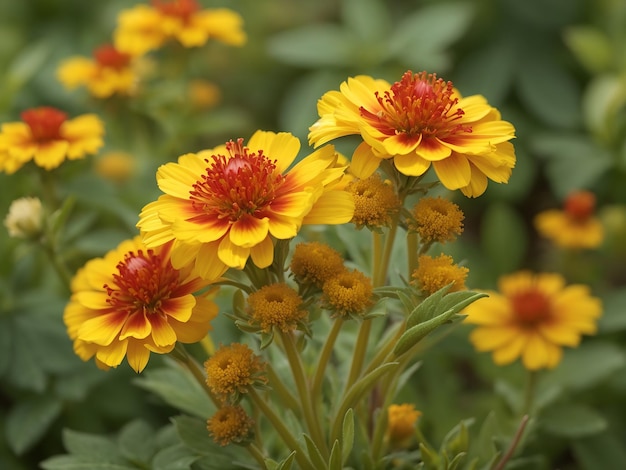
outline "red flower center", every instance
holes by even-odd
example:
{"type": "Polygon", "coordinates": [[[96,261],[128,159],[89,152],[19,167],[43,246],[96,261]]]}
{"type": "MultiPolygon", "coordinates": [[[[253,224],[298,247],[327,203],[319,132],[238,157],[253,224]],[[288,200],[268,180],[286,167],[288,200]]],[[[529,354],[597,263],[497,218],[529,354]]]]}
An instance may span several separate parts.
{"type": "Polygon", "coordinates": [[[108,43],[97,48],[93,53],[93,55],[96,61],[100,66],[105,67],[120,69],[127,67],[132,57],[128,54],[120,52],[113,46],[108,43]]]}
{"type": "Polygon", "coordinates": [[[164,262],[163,256],[156,254],[151,250],[143,251],[139,249],[137,253],[131,251],[125,255],[124,260],[117,265],[118,273],[113,275],[114,286],[104,285],[109,297],[106,301],[117,311],[125,311],[129,314],[138,313],[160,313],[162,301],[169,298],[179,285],[179,278],[178,271],[173,268],[169,261],[164,262]]]}
{"type": "Polygon", "coordinates": [[[424,72],[417,74],[407,71],[399,82],[394,83],[391,87],[391,91],[385,91],[382,97],[377,91],[376,96],[382,110],[374,113],[361,106],[360,111],[361,115],[370,122],[373,126],[386,135],[406,134],[410,136],[436,137],[443,138],[461,132],[471,132],[471,127],[456,122],[464,116],[464,111],[456,106],[459,98],[453,97],[454,92],[452,82],[446,82],[432,74],[424,72]]]}
{"type": "Polygon", "coordinates": [[[243,146],[243,139],[239,139],[236,143],[232,141],[225,144],[230,157],[219,155],[212,155],[211,160],[205,159],[208,166],[202,180],[197,182],[190,193],[190,199],[195,210],[199,215],[194,220],[200,222],[203,217],[225,219],[235,222],[245,215],[264,216],[264,212],[268,210],[275,198],[277,190],[285,182],[285,176],[277,172],[275,162],[266,157],[261,149],[256,153],[250,153],[248,148],[243,146]]]}
{"type": "Polygon", "coordinates": [[[165,15],[170,16],[178,17],[186,23],[194,13],[200,10],[200,7],[196,0],[175,0],[167,2],[164,2],[160,0],[152,0],[153,6],[165,15]]]}
{"type": "Polygon", "coordinates": [[[57,140],[62,139],[60,132],[61,125],[68,119],[66,114],[52,107],[40,107],[27,110],[21,113],[21,118],[29,127],[31,131],[33,139],[39,142],[46,142],[52,140],[57,140]]]}
{"type": "Polygon", "coordinates": [[[573,220],[579,222],[585,222],[593,215],[595,207],[595,197],[593,193],[586,191],[579,191],[570,194],[566,199],[564,205],[564,209],[567,215],[573,220]]]}
{"type": "Polygon", "coordinates": [[[549,299],[544,293],[534,289],[529,290],[517,293],[509,298],[511,302],[515,316],[521,322],[527,324],[534,324],[547,319],[551,313],[551,304],[549,299]]]}

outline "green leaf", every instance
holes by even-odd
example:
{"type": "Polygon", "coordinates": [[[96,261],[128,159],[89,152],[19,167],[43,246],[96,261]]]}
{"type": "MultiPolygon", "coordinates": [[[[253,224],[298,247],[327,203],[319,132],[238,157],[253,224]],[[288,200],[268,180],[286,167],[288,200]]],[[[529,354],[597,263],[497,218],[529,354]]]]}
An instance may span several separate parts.
{"type": "Polygon", "coordinates": [[[566,28],[563,35],[565,43],[584,67],[593,74],[597,74],[601,72],[609,70],[613,65],[613,54],[611,42],[605,31],[590,25],[577,25],[566,28]]]}
{"type": "Polygon", "coordinates": [[[293,464],[295,458],[296,452],[294,449],[287,457],[281,461],[277,468],[277,470],[290,470],[293,464]]]}
{"type": "Polygon", "coordinates": [[[617,437],[616,435],[608,432],[604,432],[572,441],[572,449],[581,470],[594,470],[598,469],[607,470],[622,470],[626,459],[626,451],[622,436],[617,437]]]}
{"type": "Polygon", "coordinates": [[[401,20],[393,32],[389,40],[389,54],[412,68],[417,67],[424,70],[443,70],[449,66],[450,60],[446,53],[446,49],[463,36],[468,28],[474,12],[472,3],[467,2],[437,2],[423,6],[401,20]]]}
{"type": "Polygon", "coordinates": [[[315,468],[324,468],[326,463],[323,458],[317,446],[313,441],[307,434],[303,434],[304,439],[308,454],[311,461],[315,468]]]}
{"type": "Polygon", "coordinates": [[[623,109],[626,101],[626,83],[620,76],[607,74],[595,76],[590,82],[584,92],[582,103],[583,115],[587,127],[604,142],[610,142],[616,137],[615,134],[620,132],[619,119],[615,117],[619,111],[623,109]]]}
{"type": "Polygon", "coordinates": [[[531,143],[534,151],[546,160],[546,173],[553,191],[559,199],[564,199],[571,191],[593,186],[612,166],[612,159],[610,154],[605,150],[599,147],[587,136],[576,134],[544,134],[534,138],[531,143]]]}
{"type": "Polygon", "coordinates": [[[446,286],[425,299],[411,314],[407,320],[407,328],[413,327],[422,321],[434,318],[438,314],[450,311],[457,313],[461,312],[467,306],[479,299],[487,296],[487,294],[469,290],[446,293],[450,286],[446,286]],[[428,300],[435,295],[432,303],[428,300]],[[424,310],[422,313],[422,305],[424,310]]]}
{"type": "Polygon", "coordinates": [[[500,454],[494,442],[494,437],[499,435],[499,430],[497,424],[496,416],[495,412],[491,412],[486,417],[481,427],[474,447],[481,462],[482,461],[493,461],[500,454]]]}
{"type": "MultiPolygon", "coordinates": [[[[63,455],[49,458],[40,463],[41,468],[45,470],[137,470],[137,467],[131,464],[104,462],[96,461],[85,456],[63,455]]],[[[167,470],[175,470],[172,466],[167,470]]]]}
{"type": "Polygon", "coordinates": [[[123,456],[134,463],[145,466],[149,466],[151,460],[157,449],[155,440],[154,431],[145,421],[139,420],[135,420],[125,425],[120,432],[117,440],[120,451],[123,456]]]}
{"type": "Polygon", "coordinates": [[[353,409],[351,408],[347,410],[344,416],[342,431],[341,441],[342,463],[345,464],[351,453],[354,442],[354,416],[353,409]]]}
{"type": "Polygon", "coordinates": [[[206,427],[206,421],[188,416],[182,415],[172,418],[172,421],[182,442],[190,449],[199,455],[213,455],[219,447],[211,438],[206,427]]]}
{"type": "Polygon", "coordinates": [[[457,316],[457,313],[451,309],[436,317],[421,323],[405,331],[398,341],[394,349],[394,354],[398,356],[402,355],[418,343],[429,334],[436,329],[446,323],[453,320],[453,317],[457,316]]]}
{"type": "Polygon", "coordinates": [[[331,452],[328,463],[328,470],[340,470],[343,468],[342,461],[342,457],[341,446],[338,440],[335,441],[332,447],[331,452]]]}
{"type": "Polygon", "coordinates": [[[513,271],[520,265],[526,254],[528,243],[527,229],[524,221],[520,214],[509,204],[495,202],[488,207],[481,222],[481,246],[494,270],[498,275],[513,271]]]}
{"type": "Polygon", "coordinates": [[[268,42],[268,52],[272,57],[291,65],[312,67],[345,66],[353,62],[356,45],[354,36],[349,32],[336,25],[328,24],[316,24],[306,26],[290,31],[280,33],[272,37],[268,42]]]}
{"type": "Polygon", "coordinates": [[[610,292],[603,300],[603,313],[598,322],[598,328],[600,333],[612,333],[625,330],[626,328],[626,316],[624,313],[624,307],[626,304],[626,289],[621,289],[610,292]]]}
{"type": "Polygon", "coordinates": [[[110,439],[103,436],[75,431],[68,429],[63,429],[63,442],[66,450],[72,455],[85,457],[97,461],[116,463],[124,463],[125,461],[121,455],[115,443],[110,439]]]}
{"type": "Polygon", "coordinates": [[[50,395],[44,395],[20,399],[7,415],[5,432],[7,442],[13,451],[17,454],[22,454],[36,443],[47,431],[49,427],[60,414],[62,409],[62,402],[57,398],[50,395]]]}
{"type": "Polygon", "coordinates": [[[587,405],[571,403],[572,404],[559,404],[545,409],[539,418],[539,426],[551,434],[558,436],[572,438],[578,438],[595,434],[602,432],[607,428],[608,424],[605,418],[587,405]]]}
{"type": "Polygon", "coordinates": [[[567,350],[560,365],[543,378],[542,384],[546,386],[551,385],[559,385],[565,389],[576,390],[582,390],[590,388],[609,378],[626,365],[626,357],[624,351],[614,343],[596,340],[587,342],[575,349],[567,350]]]}
{"type": "Polygon", "coordinates": [[[440,458],[438,454],[434,450],[429,448],[424,445],[424,443],[420,443],[419,446],[421,458],[427,468],[431,468],[435,469],[439,468],[439,462],[440,458]]]}
{"type": "Polygon", "coordinates": [[[215,407],[206,394],[204,390],[191,374],[176,363],[172,363],[171,367],[146,371],[143,376],[135,381],[140,387],[150,391],[159,396],[169,404],[192,415],[204,419],[208,419],[215,411],[215,407]]]}
{"type": "MultiPolygon", "coordinates": [[[[152,470],[190,470],[192,464],[198,460],[198,456],[192,454],[190,450],[182,444],[178,444],[173,446],[162,449],[156,454],[152,462],[152,470]]],[[[221,467],[225,469],[229,467],[221,467]]]]}
{"type": "Polygon", "coordinates": [[[21,87],[39,72],[42,68],[44,63],[49,59],[51,51],[52,43],[46,39],[42,39],[28,46],[19,53],[14,61],[5,72],[7,76],[7,83],[13,88],[17,89],[21,87]]]}

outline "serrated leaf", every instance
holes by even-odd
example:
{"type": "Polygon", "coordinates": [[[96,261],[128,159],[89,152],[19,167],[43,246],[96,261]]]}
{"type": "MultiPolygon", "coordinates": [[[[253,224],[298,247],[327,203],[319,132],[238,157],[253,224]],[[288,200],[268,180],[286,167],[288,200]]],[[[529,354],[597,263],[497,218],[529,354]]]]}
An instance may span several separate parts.
{"type": "Polygon", "coordinates": [[[342,459],[342,463],[345,464],[352,450],[354,442],[354,416],[353,409],[351,408],[345,413],[342,428],[341,445],[342,459]]]}
{"type": "Polygon", "coordinates": [[[599,433],[607,429],[608,424],[606,419],[600,414],[591,408],[585,405],[572,403],[555,405],[544,410],[539,419],[539,426],[547,432],[557,436],[573,438],[579,438],[599,433]]]}
{"type": "Polygon", "coordinates": [[[268,42],[268,52],[272,57],[292,65],[313,67],[330,66],[344,66],[353,62],[356,45],[354,36],[349,32],[339,26],[331,24],[315,24],[280,33],[272,37],[268,42]]]}

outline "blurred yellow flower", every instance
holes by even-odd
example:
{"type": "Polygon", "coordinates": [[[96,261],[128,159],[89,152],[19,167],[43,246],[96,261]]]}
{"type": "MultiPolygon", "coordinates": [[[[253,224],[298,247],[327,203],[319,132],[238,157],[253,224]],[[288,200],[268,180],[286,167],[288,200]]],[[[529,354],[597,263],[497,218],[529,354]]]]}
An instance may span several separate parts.
{"type": "Polygon", "coordinates": [[[129,54],[120,52],[111,45],[106,44],[97,48],[93,53],[93,58],[83,57],[73,57],[63,61],[57,70],[57,78],[67,89],[74,89],[84,85],[95,98],[107,98],[113,95],[130,95],[135,92],[139,79],[136,59],[129,54]]]}
{"type": "Polygon", "coordinates": [[[363,180],[378,168],[381,159],[392,159],[396,169],[406,176],[421,176],[432,166],[438,178],[445,187],[452,190],[460,189],[467,197],[477,197],[486,190],[488,179],[501,183],[507,183],[516,160],[513,145],[508,141],[514,138],[514,126],[501,119],[499,111],[488,104],[484,97],[475,95],[463,98],[452,84],[425,72],[416,74],[408,70],[400,80],[392,85],[385,81],[367,76],[357,76],[342,83],[339,91],[328,91],[318,102],[319,120],[310,127],[309,142],[317,146],[346,135],[360,135],[363,140],[352,156],[351,172],[363,180]]]}
{"type": "Polygon", "coordinates": [[[291,134],[257,131],[245,147],[242,139],[211,150],[181,156],[177,163],[169,163],[160,167],[157,173],[157,182],[164,195],[143,208],[138,225],[148,246],[153,247],[174,239],[172,254],[174,267],[194,261],[198,274],[209,280],[218,278],[229,268],[243,269],[249,257],[258,268],[268,267],[274,259],[274,239],[290,239],[297,234],[302,224],[346,224],[352,217],[354,205],[351,195],[345,191],[332,189],[332,184],[343,176],[344,167],[335,167],[336,155],[333,146],[327,146],[314,152],[289,169],[300,149],[300,141],[291,134]]]}
{"type": "Polygon", "coordinates": [[[413,279],[412,283],[427,295],[433,294],[435,292],[452,283],[449,292],[464,290],[466,289],[465,282],[469,269],[461,266],[455,265],[452,257],[448,255],[442,254],[436,258],[426,255],[421,255],[418,259],[418,266],[412,274],[413,279]]]}
{"type": "Polygon", "coordinates": [[[563,210],[548,210],[537,214],[534,220],[534,224],[539,234],[547,238],[561,248],[584,249],[591,249],[596,248],[602,244],[604,236],[604,229],[602,224],[595,214],[595,195],[588,191],[577,191],[568,195],[565,201],[563,210]]]}
{"type": "Polygon", "coordinates": [[[117,183],[122,183],[131,178],[135,171],[136,166],[136,162],[132,155],[125,152],[117,151],[112,151],[102,155],[95,161],[95,170],[100,176],[117,183]]]}
{"type": "Polygon", "coordinates": [[[103,369],[118,366],[126,355],[129,364],[137,372],[141,372],[148,363],[150,352],[161,354],[170,352],[178,341],[185,343],[199,342],[211,328],[210,322],[217,314],[218,306],[207,298],[208,291],[201,295],[194,295],[208,284],[192,274],[190,267],[179,270],[173,268],[170,261],[171,243],[154,249],[145,248],[139,236],[122,243],[103,257],[91,260],[77,272],[72,282],[72,295],[63,315],[70,337],[74,342],[74,349],[80,358],[86,361],[95,356],[96,364],[103,369]]]}
{"type": "Polygon", "coordinates": [[[218,86],[210,81],[199,79],[189,81],[187,94],[192,107],[199,110],[211,108],[217,105],[221,98],[221,92],[218,86]]]}
{"type": "Polygon", "coordinates": [[[185,47],[192,47],[203,46],[211,37],[230,45],[240,46],[246,42],[246,35],[242,28],[242,17],[234,11],[225,8],[201,10],[199,4],[194,0],[174,0],[170,1],[152,0],[151,6],[141,4],[121,12],[118,17],[118,25],[114,33],[115,46],[120,50],[135,55],[139,55],[160,47],[171,39],[175,39],[185,47]]]}
{"type": "Polygon", "coordinates": [[[33,239],[41,235],[43,226],[43,214],[41,202],[39,198],[31,197],[25,197],[14,200],[9,207],[9,211],[4,220],[4,224],[7,229],[10,236],[17,238],[33,239]]]}
{"type": "Polygon", "coordinates": [[[415,436],[415,427],[418,419],[422,414],[420,411],[416,410],[414,404],[405,404],[400,405],[394,404],[390,405],[387,410],[388,414],[388,422],[386,435],[392,448],[403,447],[411,437],[415,436]]]}
{"type": "Polygon", "coordinates": [[[499,292],[488,291],[489,297],[480,299],[467,307],[462,313],[468,315],[464,322],[479,325],[470,335],[470,339],[477,351],[492,351],[494,362],[499,365],[508,364],[521,357],[524,368],[531,370],[555,367],[560,362],[562,355],[562,346],[576,347],[580,342],[582,334],[594,334],[597,328],[596,321],[601,315],[602,307],[600,299],[591,296],[588,286],[578,284],[566,286],[564,278],[560,274],[544,273],[534,274],[526,270],[501,277],[498,284],[499,292]]]}
{"type": "Polygon", "coordinates": [[[31,160],[38,166],[50,171],[59,166],[66,158],[71,160],[83,158],[87,154],[95,154],[103,144],[104,127],[102,122],[95,114],[86,114],[68,120],[66,113],[51,107],[40,107],[27,110],[21,114],[22,122],[3,123],[0,132],[0,172],[11,174],[17,171],[25,164],[31,160]]]}

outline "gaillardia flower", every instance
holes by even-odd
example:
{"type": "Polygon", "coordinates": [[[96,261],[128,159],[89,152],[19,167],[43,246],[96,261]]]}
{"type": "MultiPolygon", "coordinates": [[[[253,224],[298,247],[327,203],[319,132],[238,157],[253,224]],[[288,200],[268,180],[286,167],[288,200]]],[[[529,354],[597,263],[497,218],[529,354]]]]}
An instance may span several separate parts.
{"type": "Polygon", "coordinates": [[[534,224],[538,232],[543,236],[549,239],[561,248],[576,249],[593,249],[601,245],[604,237],[603,225],[595,215],[595,195],[588,191],[577,191],[569,194],[565,201],[563,210],[554,209],[541,212],[534,218],[534,224]]]}
{"type": "Polygon", "coordinates": [[[526,271],[516,273],[501,277],[499,281],[499,292],[489,292],[489,297],[480,299],[466,307],[462,313],[467,315],[464,322],[479,325],[470,335],[470,339],[477,351],[492,351],[494,362],[499,365],[508,364],[521,357],[524,367],[529,370],[555,367],[560,361],[562,356],[562,346],[576,347],[580,342],[582,334],[594,334],[597,328],[596,321],[601,314],[602,307],[599,299],[591,296],[587,286],[578,284],[566,286],[563,277],[558,274],[544,273],[536,274],[526,271]]]}
{"type": "Polygon", "coordinates": [[[145,247],[138,236],[122,243],[103,257],[91,260],[78,271],[72,282],[72,295],[64,313],[64,320],[78,356],[85,361],[95,356],[96,364],[105,369],[118,366],[126,355],[129,364],[137,372],[141,372],[147,364],[151,352],[162,354],[170,352],[178,341],[184,343],[194,343],[200,341],[211,328],[210,322],[217,314],[218,308],[207,296],[208,292],[201,295],[196,294],[208,284],[193,274],[191,267],[178,270],[173,268],[170,261],[171,243],[152,249],[145,247]]]}
{"type": "Polygon", "coordinates": [[[345,191],[334,189],[333,184],[343,176],[344,167],[335,167],[336,155],[332,145],[319,149],[288,170],[298,153],[300,146],[299,140],[290,134],[257,131],[244,147],[243,138],[212,150],[180,156],[178,163],[169,163],[160,167],[157,173],[157,182],[164,195],[143,208],[138,225],[148,247],[154,247],[173,240],[172,261],[175,267],[185,265],[194,260],[197,271],[204,279],[213,280],[220,276],[229,268],[243,269],[249,258],[260,269],[272,264],[274,253],[274,239],[290,239],[297,234],[302,224],[346,224],[352,217],[354,205],[351,195],[345,191]]]}
{"type": "Polygon", "coordinates": [[[241,443],[247,441],[253,434],[254,421],[241,406],[225,404],[207,421],[207,429],[214,441],[221,446],[225,446],[232,443],[241,443]]]}
{"type": "Polygon", "coordinates": [[[59,166],[66,158],[71,160],[83,158],[88,154],[95,154],[103,144],[104,126],[100,119],[92,114],[85,114],[69,120],[64,112],[51,107],[40,107],[27,110],[21,113],[22,122],[3,123],[0,132],[0,171],[11,174],[18,170],[27,162],[33,159],[36,165],[50,171],[59,166]]]}
{"type": "Polygon", "coordinates": [[[215,354],[205,361],[204,365],[207,377],[206,382],[213,393],[225,401],[230,397],[234,403],[238,402],[241,394],[246,393],[255,385],[265,384],[267,380],[265,373],[266,364],[262,361],[261,357],[255,354],[253,350],[245,344],[239,343],[219,347],[215,354]]]}
{"type": "Polygon", "coordinates": [[[310,129],[309,142],[317,146],[343,136],[360,135],[363,140],[352,156],[351,172],[363,180],[378,168],[381,159],[392,159],[397,171],[408,176],[421,176],[432,166],[438,178],[445,187],[452,190],[460,189],[467,197],[479,197],[486,189],[488,179],[501,183],[508,182],[515,160],[514,148],[509,141],[514,137],[514,126],[501,119],[499,111],[488,104],[484,97],[475,95],[463,98],[452,84],[425,72],[417,74],[408,71],[394,84],[367,76],[357,76],[342,83],[339,91],[328,91],[318,102],[319,119],[310,129]]]}
{"type": "Polygon", "coordinates": [[[196,0],[174,0],[170,1],[152,0],[152,5],[137,5],[130,9],[122,11],[118,18],[118,26],[114,33],[115,46],[120,50],[131,54],[140,55],[153,49],[157,49],[170,40],[175,39],[185,47],[192,47],[203,46],[211,37],[230,45],[240,46],[246,42],[246,36],[242,29],[242,18],[235,12],[226,8],[202,10],[196,0]]]}
{"type": "Polygon", "coordinates": [[[129,54],[118,51],[112,45],[106,44],[97,48],[93,53],[93,58],[83,57],[72,57],[62,62],[57,71],[57,76],[60,82],[68,89],[74,89],[84,85],[95,98],[107,98],[115,94],[124,95],[129,95],[134,92],[139,81],[139,77],[135,58],[129,54]]]}
{"type": "Polygon", "coordinates": [[[434,258],[425,254],[418,257],[418,266],[412,274],[412,283],[427,295],[430,295],[450,284],[452,284],[448,292],[462,291],[466,289],[465,282],[469,269],[463,266],[455,265],[452,256],[441,254],[434,258]]]}
{"type": "Polygon", "coordinates": [[[388,420],[386,436],[390,444],[394,448],[403,447],[408,443],[409,439],[415,435],[416,422],[422,414],[419,410],[416,410],[414,405],[405,403],[400,405],[394,404],[389,405],[387,410],[388,414],[388,420]]]}
{"type": "Polygon", "coordinates": [[[458,206],[449,200],[439,197],[435,198],[431,197],[422,197],[414,207],[412,211],[413,221],[409,223],[409,228],[417,232],[422,243],[428,244],[436,242],[443,243],[455,240],[457,236],[463,232],[463,226],[464,214],[458,206]]]}

